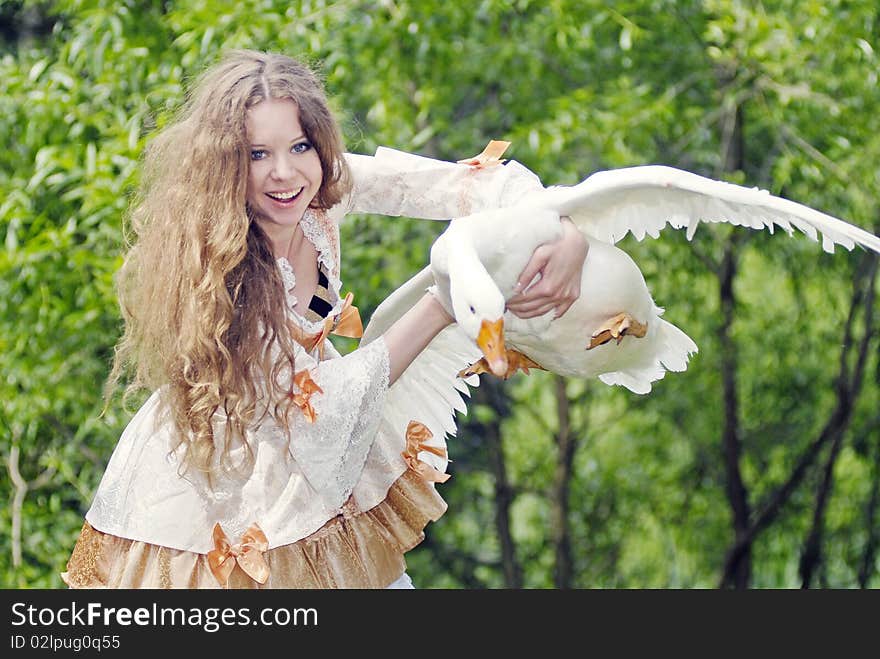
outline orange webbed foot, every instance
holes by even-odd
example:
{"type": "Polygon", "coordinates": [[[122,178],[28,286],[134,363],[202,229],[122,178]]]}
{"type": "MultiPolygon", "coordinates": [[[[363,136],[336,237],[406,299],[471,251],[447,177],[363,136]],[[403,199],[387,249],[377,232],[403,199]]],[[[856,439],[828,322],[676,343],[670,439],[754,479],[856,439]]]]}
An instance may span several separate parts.
{"type": "MultiPolygon", "coordinates": [[[[517,371],[522,371],[528,376],[530,373],[529,369],[547,370],[524,354],[516,350],[506,350],[508,365],[506,373],[501,378],[506,380],[513,376],[517,371]]],[[[462,378],[485,373],[493,374],[485,358],[482,358],[467,368],[459,372],[458,376],[462,378]]]]}
{"type": "Polygon", "coordinates": [[[639,322],[628,313],[621,313],[611,318],[597,329],[591,336],[590,344],[585,349],[589,350],[609,342],[613,339],[619,345],[625,336],[631,336],[641,338],[645,336],[647,332],[647,324],[639,322]]]}

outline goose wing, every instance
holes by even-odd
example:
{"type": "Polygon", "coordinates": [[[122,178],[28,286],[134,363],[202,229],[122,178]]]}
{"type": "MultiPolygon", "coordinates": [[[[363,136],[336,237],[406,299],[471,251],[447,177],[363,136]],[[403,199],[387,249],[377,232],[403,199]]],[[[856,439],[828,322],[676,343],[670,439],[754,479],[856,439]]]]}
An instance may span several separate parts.
{"type": "MultiPolygon", "coordinates": [[[[423,423],[433,433],[433,439],[427,444],[446,449],[445,435],[456,435],[455,412],[467,412],[464,396],[469,396],[469,386],[479,386],[478,375],[462,380],[457,373],[478,359],[482,355],[476,345],[455,325],[451,325],[438,334],[410,365],[390,388],[386,397],[380,431],[383,435],[380,440],[391,445],[397,445],[402,452],[406,445],[405,432],[408,424],[412,419],[423,423]]],[[[395,291],[376,308],[364,332],[361,342],[365,346],[382,334],[418,300],[433,280],[430,268],[426,267],[395,291]]],[[[446,459],[423,450],[418,458],[443,472],[446,467],[446,459]]]]}
{"type": "Polygon", "coordinates": [[[367,345],[380,336],[424,295],[425,289],[434,283],[430,267],[428,265],[394,291],[376,308],[364,330],[361,340],[361,345],[367,345]]]}
{"type": "Polygon", "coordinates": [[[580,229],[599,240],[615,244],[629,232],[639,241],[647,235],[657,239],[660,231],[668,224],[677,229],[686,229],[688,239],[692,238],[700,222],[724,222],[756,229],[773,229],[779,226],[791,235],[797,229],[815,241],[821,234],[823,249],[832,253],[836,244],[852,249],[856,243],[880,253],[880,238],[858,227],[804,205],[772,195],[767,191],[714,180],[668,166],[649,165],[596,172],[578,185],[551,187],[542,192],[535,201],[541,205],[546,205],[571,218],[580,229]]]}

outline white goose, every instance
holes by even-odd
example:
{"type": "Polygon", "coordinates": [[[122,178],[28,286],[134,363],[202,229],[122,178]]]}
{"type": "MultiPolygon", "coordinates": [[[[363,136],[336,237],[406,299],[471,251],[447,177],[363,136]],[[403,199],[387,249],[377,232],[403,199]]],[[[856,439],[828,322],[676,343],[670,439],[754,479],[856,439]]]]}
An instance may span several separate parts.
{"type": "MultiPolygon", "coordinates": [[[[621,385],[637,393],[645,393],[668,371],[683,371],[697,346],[683,331],[659,317],[662,311],[654,302],[639,269],[627,254],[613,245],[630,232],[639,241],[647,235],[656,238],[663,227],[684,228],[691,239],[700,221],[721,222],[758,229],[781,227],[791,235],[796,228],[815,241],[820,233],[825,251],[832,252],[836,243],[851,250],[856,243],[880,253],[880,238],[855,226],[805,206],[758,190],[717,181],[666,166],[644,166],[598,172],[577,185],[548,188],[516,206],[454,219],[431,249],[431,264],[397,290],[376,309],[362,339],[365,344],[377,337],[436,281],[439,292],[451,304],[457,323],[441,333],[405,372],[389,393],[388,409],[391,416],[401,410],[391,425],[405,427],[407,412],[418,410],[435,436],[438,445],[445,445],[442,435],[455,433],[454,411],[466,411],[461,395],[478,382],[475,374],[488,371],[505,378],[518,368],[540,367],[566,376],[597,377],[605,383],[621,385]],[[562,318],[554,319],[552,312],[527,321],[505,312],[505,300],[513,295],[513,287],[536,247],[561,235],[560,216],[569,216],[591,243],[584,265],[580,297],[562,318]],[[472,368],[467,368],[482,354],[483,359],[472,368]]],[[[424,453],[422,458],[443,470],[446,464],[424,453]]]]}
{"type": "Polygon", "coordinates": [[[562,234],[559,213],[532,205],[482,213],[454,220],[431,249],[431,264],[441,295],[447,296],[459,326],[481,350],[484,358],[463,372],[468,375],[489,372],[506,379],[520,369],[539,368],[567,376],[587,378],[598,377],[605,383],[622,385],[637,393],[648,393],[652,382],[664,376],[665,370],[682,371],[697,346],[685,333],[659,317],[664,311],[655,304],[638,267],[626,253],[611,244],[589,237],[590,247],[582,272],[581,295],[562,318],[554,319],[553,311],[533,319],[522,319],[505,310],[505,301],[513,295],[518,274],[525,268],[533,248],[556,239],[562,234]]]}
{"type": "Polygon", "coordinates": [[[613,245],[630,231],[640,241],[646,234],[656,238],[667,223],[676,228],[686,228],[690,240],[700,221],[723,222],[754,228],[782,227],[791,234],[795,227],[815,240],[820,232],[827,252],[837,243],[851,250],[856,243],[880,252],[880,239],[862,229],[808,207],[772,195],[767,192],[713,180],[665,166],[644,166],[598,172],[578,185],[549,188],[517,206],[455,219],[431,249],[431,266],[441,292],[448,295],[459,327],[482,349],[484,359],[467,373],[491,372],[505,378],[520,368],[540,367],[566,376],[597,377],[605,383],[622,385],[636,393],[649,393],[652,382],[663,377],[665,371],[685,371],[689,355],[697,350],[696,344],[680,329],[660,318],[663,310],[654,303],[638,267],[627,254],[613,245]],[[590,247],[583,269],[580,297],[562,318],[554,320],[552,311],[536,319],[523,320],[504,310],[504,303],[535,248],[561,236],[560,216],[568,216],[589,239],[590,247]]]}

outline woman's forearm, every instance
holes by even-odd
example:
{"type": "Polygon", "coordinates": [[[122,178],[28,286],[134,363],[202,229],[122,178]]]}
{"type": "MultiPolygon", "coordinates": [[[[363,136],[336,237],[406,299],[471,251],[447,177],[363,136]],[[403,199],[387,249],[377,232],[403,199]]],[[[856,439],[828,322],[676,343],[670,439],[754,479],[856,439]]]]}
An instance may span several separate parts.
{"type": "Polygon", "coordinates": [[[393,384],[396,380],[439,332],[454,322],[433,295],[426,293],[420,300],[385,332],[384,337],[389,354],[390,366],[389,385],[393,384]]]}

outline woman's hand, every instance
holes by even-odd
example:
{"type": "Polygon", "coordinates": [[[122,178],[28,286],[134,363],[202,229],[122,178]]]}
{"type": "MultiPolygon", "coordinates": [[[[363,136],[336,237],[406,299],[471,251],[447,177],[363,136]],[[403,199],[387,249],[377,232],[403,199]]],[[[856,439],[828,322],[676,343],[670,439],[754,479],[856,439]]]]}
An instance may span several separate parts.
{"type": "Polygon", "coordinates": [[[555,308],[555,318],[562,316],[580,295],[581,276],[589,245],[585,237],[574,225],[568,217],[562,217],[563,235],[557,241],[536,247],[528,264],[519,277],[516,290],[521,291],[507,301],[507,308],[518,317],[529,318],[540,316],[555,308]],[[533,279],[540,272],[540,280],[526,288],[533,279]]]}

